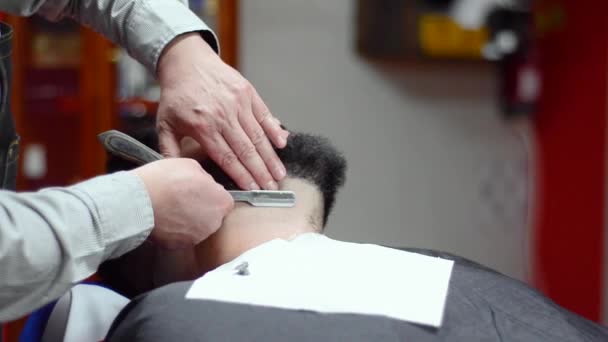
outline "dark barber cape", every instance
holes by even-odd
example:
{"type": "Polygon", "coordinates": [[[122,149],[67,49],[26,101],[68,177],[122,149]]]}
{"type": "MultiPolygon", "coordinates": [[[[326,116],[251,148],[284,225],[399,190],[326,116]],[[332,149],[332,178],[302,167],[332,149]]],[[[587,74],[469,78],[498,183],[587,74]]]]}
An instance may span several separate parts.
{"type": "Polygon", "coordinates": [[[131,302],[115,320],[106,340],[111,341],[464,341],[608,341],[608,329],[585,319],[560,307],[544,296],[523,283],[462,258],[443,253],[409,249],[419,253],[456,260],[451,277],[443,325],[437,329],[382,317],[350,314],[328,314],[201,300],[186,300],[185,295],[193,282],[174,283],[140,296],[131,302]]]}

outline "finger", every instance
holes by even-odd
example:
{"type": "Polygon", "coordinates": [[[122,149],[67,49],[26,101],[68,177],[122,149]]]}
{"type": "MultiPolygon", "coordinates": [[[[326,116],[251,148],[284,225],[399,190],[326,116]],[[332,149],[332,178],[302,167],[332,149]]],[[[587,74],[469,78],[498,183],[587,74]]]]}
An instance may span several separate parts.
{"type": "Polygon", "coordinates": [[[229,146],[224,137],[219,134],[215,134],[212,136],[196,136],[200,144],[210,147],[207,150],[209,156],[229,177],[235,181],[240,188],[248,190],[259,190],[260,188],[253,177],[241,162],[238,157],[229,146]]]}
{"type": "Polygon", "coordinates": [[[279,127],[280,126],[283,131],[281,134],[282,134],[283,138],[287,141],[289,134],[290,134],[289,131],[284,128],[281,123],[279,119],[275,117],[273,117],[273,119],[276,123],[279,127]]]}
{"type": "MultiPolygon", "coordinates": [[[[256,147],[238,122],[232,125],[232,128],[224,131],[224,137],[243,165],[244,165],[254,178],[257,183],[264,189],[269,190],[277,190],[278,186],[274,180],[273,176],[268,170],[267,165],[260,155],[256,147]]],[[[261,139],[267,140],[264,134],[262,135],[261,139]]],[[[275,163],[274,164],[280,163],[277,156],[275,163]]],[[[252,115],[245,115],[247,116],[252,117],[252,115]]],[[[267,145],[271,145],[268,141],[267,145]]]]}
{"type": "Polygon", "coordinates": [[[162,127],[163,126],[159,125],[158,132],[159,145],[159,149],[161,153],[165,158],[176,157],[180,157],[180,145],[178,137],[170,130],[162,127]]]}
{"type": "Polygon", "coordinates": [[[221,193],[223,198],[222,198],[217,202],[219,203],[221,212],[223,213],[222,218],[223,219],[227,214],[233,210],[235,201],[234,200],[234,199],[222,185],[218,183],[216,183],[218,188],[218,192],[221,193]]]}
{"type": "MultiPolygon", "coordinates": [[[[239,117],[240,124],[261,158],[265,166],[271,173],[275,180],[282,180],[286,174],[286,170],[267,137],[264,131],[255,118],[251,115],[244,115],[239,117]]],[[[255,173],[253,177],[257,177],[255,173]]]]}
{"type": "Polygon", "coordinates": [[[272,119],[274,120],[277,125],[281,127],[281,122],[278,118],[274,117],[272,119]]]}
{"type": "Polygon", "coordinates": [[[286,144],[286,140],[284,136],[283,137],[284,131],[280,126],[280,123],[277,123],[274,119],[272,114],[257,92],[254,90],[253,94],[252,103],[252,110],[255,117],[259,124],[263,129],[265,133],[276,147],[283,148],[286,144]]]}

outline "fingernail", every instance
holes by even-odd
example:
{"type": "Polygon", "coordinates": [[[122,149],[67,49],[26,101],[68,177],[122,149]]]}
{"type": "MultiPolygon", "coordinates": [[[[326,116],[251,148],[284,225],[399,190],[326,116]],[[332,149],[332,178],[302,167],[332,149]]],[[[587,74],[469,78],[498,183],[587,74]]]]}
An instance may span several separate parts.
{"type": "Polygon", "coordinates": [[[278,184],[276,182],[272,181],[268,182],[266,186],[266,190],[278,190],[278,184]]]}
{"type": "Polygon", "coordinates": [[[286,144],[286,138],[282,136],[279,136],[278,141],[278,142],[280,146],[285,146],[286,144]]]}
{"type": "Polygon", "coordinates": [[[281,179],[285,177],[286,175],[286,171],[284,167],[283,166],[279,166],[275,168],[275,178],[281,179]]]}
{"type": "Polygon", "coordinates": [[[249,190],[260,190],[260,187],[256,184],[258,183],[253,182],[249,184],[249,190]]]}

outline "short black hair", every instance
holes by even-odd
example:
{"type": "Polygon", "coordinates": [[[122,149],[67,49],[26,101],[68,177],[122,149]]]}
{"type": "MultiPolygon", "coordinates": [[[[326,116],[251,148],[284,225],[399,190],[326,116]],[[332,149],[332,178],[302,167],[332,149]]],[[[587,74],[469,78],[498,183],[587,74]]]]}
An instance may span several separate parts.
{"type": "MultiPolygon", "coordinates": [[[[314,134],[291,132],[288,138],[286,146],[282,149],[274,149],[286,168],[288,177],[304,179],[316,187],[322,194],[323,201],[322,216],[322,226],[324,227],[333,208],[338,190],[345,182],[347,164],[343,155],[327,138],[314,134]]],[[[212,159],[207,159],[201,162],[201,166],[213,177],[215,181],[224,186],[228,190],[239,190],[238,186],[212,159]]],[[[154,129],[136,131],[132,136],[149,147],[158,151],[158,140],[154,129]]],[[[107,168],[108,172],[114,172],[135,167],[132,163],[120,158],[111,156],[108,161],[107,168]]]]}
{"type": "MultiPolygon", "coordinates": [[[[317,135],[302,133],[291,133],[288,138],[286,146],[282,149],[276,149],[276,153],[286,168],[288,177],[304,179],[316,187],[323,195],[322,227],[326,225],[328,217],[334,206],[337,191],[345,183],[346,161],[342,154],[334,147],[328,139],[317,135]]],[[[202,167],[220,184],[228,190],[238,190],[236,183],[212,160],[208,159],[201,162],[202,167]]]]}

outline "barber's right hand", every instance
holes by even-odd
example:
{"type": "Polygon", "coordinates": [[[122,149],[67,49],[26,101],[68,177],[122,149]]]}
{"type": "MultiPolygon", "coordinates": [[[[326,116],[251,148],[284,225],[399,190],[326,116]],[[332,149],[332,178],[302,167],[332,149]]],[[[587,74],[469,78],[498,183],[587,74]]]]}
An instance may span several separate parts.
{"type": "Polygon", "coordinates": [[[205,239],[216,231],[221,225],[224,217],[232,210],[234,202],[229,193],[208,174],[203,170],[199,163],[192,159],[178,158],[170,158],[147,164],[132,171],[142,179],[150,197],[154,213],[155,226],[151,234],[151,240],[166,248],[173,249],[190,247],[205,239]]]}

